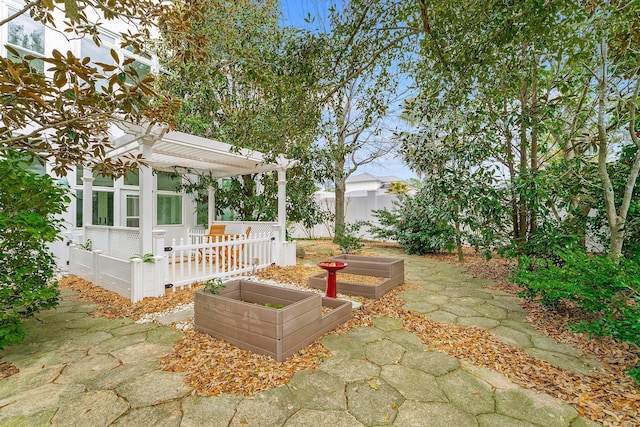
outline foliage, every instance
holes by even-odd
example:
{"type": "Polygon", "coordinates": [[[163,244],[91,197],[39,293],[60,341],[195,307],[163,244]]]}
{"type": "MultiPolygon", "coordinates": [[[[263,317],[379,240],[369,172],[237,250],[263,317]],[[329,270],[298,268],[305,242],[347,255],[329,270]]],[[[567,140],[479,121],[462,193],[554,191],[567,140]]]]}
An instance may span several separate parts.
{"type": "Polygon", "coordinates": [[[607,335],[640,346],[640,258],[613,260],[603,256],[590,256],[581,251],[565,251],[558,252],[561,263],[524,257],[521,262],[521,267],[514,278],[515,282],[524,287],[523,295],[527,297],[537,299],[547,307],[553,307],[569,302],[574,303],[587,314],[587,319],[572,326],[575,330],[601,336],[607,335]]]}
{"type": "Polygon", "coordinates": [[[363,248],[360,240],[356,234],[364,224],[363,222],[349,223],[336,226],[336,232],[334,242],[338,244],[341,251],[348,254],[363,248]]]}
{"type": "Polygon", "coordinates": [[[130,260],[135,259],[140,259],[145,263],[155,263],[154,254],[152,253],[146,253],[142,255],[140,254],[135,254],[129,258],[130,260]]]}
{"type": "Polygon", "coordinates": [[[341,8],[330,8],[328,29],[313,36],[320,48],[318,63],[321,73],[317,85],[323,111],[320,135],[320,165],[325,178],[332,181],[335,186],[334,212],[335,216],[335,236],[345,223],[345,202],[346,180],[364,165],[381,160],[395,151],[396,145],[391,139],[386,120],[400,96],[402,72],[398,66],[404,59],[404,50],[397,48],[398,42],[396,31],[396,15],[404,6],[399,2],[374,2],[353,0],[343,3],[341,8]]]}
{"type": "MultiPolygon", "coordinates": [[[[161,37],[155,48],[163,67],[171,72],[158,76],[157,90],[165,98],[177,103],[177,111],[163,110],[160,119],[173,124],[176,129],[209,138],[217,139],[238,147],[258,150],[266,154],[266,161],[273,161],[281,154],[300,162],[300,166],[287,170],[288,219],[314,225],[319,221],[316,206],[311,199],[318,170],[312,145],[320,113],[311,84],[315,79],[315,46],[291,29],[281,27],[278,18],[278,2],[273,0],[245,2],[231,2],[219,0],[175,1],[175,8],[163,16],[160,23],[161,37]]],[[[184,189],[203,201],[209,186],[216,188],[216,208],[219,215],[224,210],[231,211],[242,220],[272,220],[277,217],[277,178],[276,174],[250,175],[232,178],[220,187],[216,180],[224,176],[207,174],[199,176],[184,189]],[[258,191],[256,180],[260,181],[263,192],[258,191]]]]}
{"type": "Polygon", "coordinates": [[[209,292],[215,295],[219,294],[220,290],[226,288],[226,286],[223,282],[221,278],[217,277],[209,279],[208,280],[204,282],[204,290],[209,292]]]}
{"type": "MultiPolygon", "coordinates": [[[[632,258],[640,254],[640,178],[637,178],[633,190],[627,217],[624,226],[625,230],[623,250],[623,254],[627,257],[632,258]]],[[[628,177],[636,154],[640,150],[634,145],[628,144],[623,146],[616,160],[609,165],[612,187],[617,201],[622,200],[626,187],[628,177]]],[[[598,240],[599,243],[606,246],[609,235],[608,230],[603,229],[602,224],[606,223],[606,211],[604,206],[595,205],[595,214],[588,218],[588,225],[591,232],[598,240]]],[[[592,190],[593,198],[603,198],[602,189],[598,187],[592,190]]]]}
{"type": "Polygon", "coordinates": [[[378,238],[396,240],[402,246],[408,254],[422,254],[436,252],[445,250],[450,251],[455,247],[455,229],[444,221],[436,219],[430,215],[430,200],[423,195],[426,193],[420,193],[414,197],[405,196],[395,201],[392,210],[378,210],[373,213],[380,225],[369,224],[369,231],[378,238]]]}
{"type": "MultiPolygon", "coordinates": [[[[2,96],[0,107],[0,154],[4,155],[10,151],[30,152],[47,159],[53,165],[53,171],[62,176],[78,163],[97,164],[108,174],[121,174],[141,159],[134,156],[123,159],[109,159],[104,156],[110,143],[107,135],[110,125],[116,120],[140,121],[153,93],[150,85],[153,79],[151,75],[139,76],[132,59],[121,58],[114,49],[110,51],[115,65],[92,62],[90,58],[78,57],[71,51],[64,53],[54,49],[50,55],[40,58],[30,54],[24,55],[7,45],[8,56],[0,58],[0,85],[2,96]],[[40,71],[36,65],[39,61],[42,65],[40,71]]],[[[31,19],[69,39],[86,38],[100,45],[103,22],[117,19],[124,20],[131,29],[120,35],[123,40],[123,47],[137,54],[143,54],[155,18],[169,6],[150,0],[114,0],[106,3],[92,0],[50,0],[44,1],[25,2],[24,7],[0,22],[3,31],[12,25],[21,30],[19,19],[31,19]],[[64,21],[55,18],[60,10],[64,11],[64,21]],[[103,18],[96,21],[94,12],[103,18]]],[[[165,108],[159,101],[156,108],[165,108]]]]}
{"type": "Polygon", "coordinates": [[[22,157],[9,153],[5,159],[0,160],[0,201],[0,266],[0,348],[23,339],[25,335],[21,323],[22,319],[33,315],[41,310],[57,306],[59,294],[54,276],[56,262],[47,245],[57,239],[62,220],[58,217],[65,209],[70,200],[65,189],[57,186],[49,176],[40,176],[27,171],[22,157]]]}
{"type": "Polygon", "coordinates": [[[79,249],[81,249],[87,251],[92,251],[92,241],[91,239],[87,239],[86,242],[82,243],[80,243],[77,245],[79,249]]]}

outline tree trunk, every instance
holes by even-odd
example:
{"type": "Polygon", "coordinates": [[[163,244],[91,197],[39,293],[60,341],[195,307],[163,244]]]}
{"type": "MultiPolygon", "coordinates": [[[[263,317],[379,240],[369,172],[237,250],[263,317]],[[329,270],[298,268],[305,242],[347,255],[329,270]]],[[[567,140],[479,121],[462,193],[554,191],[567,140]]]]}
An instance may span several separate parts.
{"type": "MultiPolygon", "coordinates": [[[[538,109],[536,108],[537,100],[537,57],[534,57],[531,76],[532,80],[531,97],[531,102],[529,112],[531,119],[531,136],[530,159],[531,179],[530,188],[534,187],[538,171],[538,109]]],[[[529,206],[529,213],[530,217],[529,232],[531,235],[537,231],[537,225],[538,205],[540,202],[536,197],[529,206]]]]}
{"type": "Polygon", "coordinates": [[[615,201],[615,195],[607,167],[608,151],[606,121],[606,105],[608,81],[607,68],[607,45],[603,38],[600,47],[601,71],[599,79],[598,96],[598,120],[597,124],[598,134],[598,172],[602,182],[605,206],[610,234],[610,240],[609,257],[614,260],[618,260],[621,256],[624,237],[624,219],[619,216],[616,210],[615,201]]]}
{"type": "MultiPolygon", "coordinates": [[[[528,99],[527,95],[528,91],[528,84],[526,80],[522,82],[522,85],[520,94],[521,108],[520,131],[520,145],[519,152],[520,150],[519,172],[520,176],[526,176],[528,163],[527,160],[527,127],[524,118],[528,116],[528,99]]],[[[518,245],[519,249],[526,241],[528,228],[528,206],[526,198],[522,193],[518,199],[518,211],[519,233],[518,245]]]]}
{"type": "MultiPolygon", "coordinates": [[[[512,145],[513,141],[513,136],[507,124],[506,126],[505,131],[505,146],[507,165],[509,172],[509,176],[512,181],[515,176],[515,169],[513,149],[512,145]]],[[[518,241],[520,236],[519,231],[518,211],[518,207],[515,193],[512,188],[510,191],[511,199],[511,206],[512,228],[514,242],[518,241]]],[[[505,116],[507,111],[506,97],[503,106],[505,116]]]]}
{"type": "Polygon", "coordinates": [[[345,200],[346,180],[342,172],[342,168],[338,173],[336,173],[334,178],[335,190],[335,215],[334,238],[334,242],[338,230],[345,225],[345,200]]]}
{"type": "MultiPolygon", "coordinates": [[[[457,251],[458,257],[458,261],[462,263],[464,262],[464,255],[462,249],[461,231],[461,227],[460,222],[458,216],[456,216],[455,222],[456,244],[457,251]]],[[[459,206],[458,204],[457,213],[458,215],[459,213],[459,206]]]]}

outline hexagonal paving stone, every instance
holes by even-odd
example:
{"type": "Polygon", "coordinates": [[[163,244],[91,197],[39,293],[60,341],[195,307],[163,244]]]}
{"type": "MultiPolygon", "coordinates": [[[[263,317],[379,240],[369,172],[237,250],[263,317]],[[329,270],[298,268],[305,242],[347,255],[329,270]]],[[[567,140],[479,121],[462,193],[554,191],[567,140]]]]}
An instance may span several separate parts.
{"type": "Polygon", "coordinates": [[[474,308],[477,312],[484,316],[492,319],[499,320],[506,319],[508,314],[507,310],[501,307],[494,305],[490,300],[485,304],[481,305],[474,308]]]}
{"type": "Polygon", "coordinates": [[[300,409],[296,402],[290,389],[285,385],[254,396],[244,398],[238,405],[235,415],[232,420],[230,426],[281,426],[289,417],[300,409]]]}
{"type": "Polygon", "coordinates": [[[449,401],[465,411],[473,414],[477,414],[493,412],[495,405],[493,396],[493,392],[490,385],[482,381],[461,369],[459,369],[438,378],[437,382],[442,390],[446,395],[449,401]]]}
{"type": "Polygon", "coordinates": [[[128,401],[133,408],[154,405],[185,396],[193,389],[187,386],[183,385],[184,375],[180,373],[175,373],[159,371],[153,371],[136,378],[131,381],[116,388],[116,392],[128,401]]]}
{"type": "Polygon", "coordinates": [[[322,371],[298,371],[287,384],[293,393],[294,398],[298,405],[302,408],[317,410],[332,410],[341,411],[346,410],[346,399],[344,394],[345,382],[341,379],[322,371]]]}
{"type": "Polygon", "coordinates": [[[495,395],[497,413],[521,420],[547,427],[564,427],[569,425],[578,415],[575,409],[561,401],[545,394],[522,389],[520,390],[496,390],[495,395]]]}
{"type": "Polygon", "coordinates": [[[374,325],[376,328],[386,332],[394,330],[400,330],[403,324],[402,320],[385,316],[379,317],[373,320],[374,325]]]}
{"type": "Polygon", "coordinates": [[[364,360],[353,359],[345,360],[331,358],[319,365],[317,369],[326,372],[347,382],[350,382],[367,379],[371,377],[379,376],[381,368],[378,366],[368,361],[364,360]]]}
{"type": "Polygon", "coordinates": [[[213,396],[209,397],[187,396],[182,401],[182,409],[183,415],[181,425],[183,427],[227,427],[234,415],[239,402],[242,400],[242,396],[213,396]]]}
{"type": "Polygon", "coordinates": [[[440,306],[438,306],[426,301],[417,301],[413,302],[408,302],[403,305],[406,310],[416,311],[420,313],[429,313],[438,310],[440,306]]]}
{"type": "Polygon", "coordinates": [[[84,386],[77,384],[60,384],[50,383],[36,388],[27,390],[21,393],[10,396],[4,399],[0,400],[0,421],[6,418],[25,416],[42,412],[54,408],[56,409],[74,397],[84,392],[84,386]]]}
{"type": "Polygon", "coordinates": [[[402,330],[397,330],[395,331],[390,331],[385,334],[387,339],[393,342],[402,346],[407,350],[422,351],[425,347],[421,340],[414,334],[408,331],[402,330]]]}
{"type": "Polygon", "coordinates": [[[365,348],[366,357],[370,361],[379,365],[392,364],[398,363],[406,351],[404,347],[389,340],[385,339],[385,340],[375,342],[367,344],[365,348]]]}
{"type": "Polygon", "coordinates": [[[436,311],[425,313],[425,317],[426,317],[437,322],[448,324],[456,324],[457,316],[451,313],[441,310],[436,310],[436,311]]]}
{"type": "Polygon", "coordinates": [[[321,340],[322,345],[331,351],[333,357],[343,359],[365,359],[365,354],[364,347],[360,341],[349,336],[333,334],[335,335],[326,335],[321,340]]]}
{"type": "Polygon", "coordinates": [[[500,340],[508,344],[521,348],[528,348],[532,346],[531,337],[530,335],[520,331],[508,327],[502,326],[498,326],[489,330],[494,335],[500,340]]]}
{"type": "Polygon", "coordinates": [[[490,329],[500,325],[500,321],[493,319],[485,317],[459,317],[457,320],[457,324],[461,326],[470,327],[476,327],[484,329],[490,329]]]}
{"type": "Polygon", "coordinates": [[[434,376],[419,370],[413,369],[400,365],[387,365],[382,367],[381,378],[400,392],[406,399],[427,402],[432,402],[436,401],[443,402],[447,402],[447,398],[444,393],[440,390],[434,376]]]}
{"type": "Polygon", "coordinates": [[[401,364],[410,368],[417,369],[429,374],[436,376],[443,375],[460,367],[460,362],[456,358],[444,353],[435,351],[433,352],[421,352],[409,351],[404,354],[401,364]]]}
{"type": "Polygon", "coordinates": [[[405,399],[402,396],[396,389],[380,379],[373,379],[348,384],[346,392],[349,411],[357,420],[366,425],[387,425],[392,423],[396,416],[399,407],[405,399]]]}
{"type": "Polygon", "coordinates": [[[76,361],[70,362],[57,379],[56,382],[63,384],[68,384],[77,383],[95,378],[103,373],[111,370],[119,366],[120,362],[115,358],[107,354],[90,354],[90,355],[76,361]]]}
{"type": "Polygon", "coordinates": [[[64,427],[69,426],[92,426],[109,425],[121,415],[126,412],[129,406],[125,400],[119,397],[113,391],[103,390],[98,391],[91,391],[83,393],[65,403],[54,416],[51,425],[64,427]]]}
{"type": "Polygon", "coordinates": [[[458,426],[470,427],[479,426],[475,417],[463,411],[453,404],[447,403],[432,402],[426,403],[407,400],[400,407],[394,424],[403,427],[424,427],[426,424],[430,427],[449,427],[458,426]]]}
{"type": "Polygon", "coordinates": [[[182,414],[180,408],[180,402],[173,401],[149,407],[145,407],[132,410],[111,425],[115,427],[135,427],[142,426],[165,427],[177,427],[181,426],[182,414]]]}
{"type": "Polygon", "coordinates": [[[357,342],[364,344],[371,342],[378,341],[385,337],[385,333],[380,329],[373,327],[362,327],[350,330],[344,334],[344,336],[357,342]]]}
{"type": "Polygon", "coordinates": [[[351,427],[364,426],[353,417],[353,416],[346,412],[338,411],[325,411],[302,409],[288,419],[284,425],[286,427],[302,427],[317,426],[346,427],[351,427]]]}

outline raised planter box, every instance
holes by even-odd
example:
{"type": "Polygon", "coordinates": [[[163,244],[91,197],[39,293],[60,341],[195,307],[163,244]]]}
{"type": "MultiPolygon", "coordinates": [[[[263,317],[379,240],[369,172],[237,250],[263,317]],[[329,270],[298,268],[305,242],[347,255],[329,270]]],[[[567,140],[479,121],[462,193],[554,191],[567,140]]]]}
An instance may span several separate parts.
{"type": "MultiPolygon", "coordinates": [[[[337,261],[346,262],[347,266],[337,274],[337,292],[345,294],[358,295],[373,299],[378,299],[391,289],[399,285],[404,283],[404,260],[399,258],[389,258],[383,257],[343,254],[328,259],[327,261],[337,261]],[[339,280],[342,273],[387,278],[382,283],[375,285],[352,283],[339,280]]],[[[308,283],[310,287],[323,290],[326,288],[327,278],[327,273],[323,272],[309,278],[308,283]]]]}
{"type": "Polygon", "coordinates": [[[194,325],[195,329],[226,341],[246,350],[268,355],[280,362],[312,342],[321,335],[333,329],[350,318],[352,313],[351,302],[327,298],[314,293],[282,288],[257,282],[242,280],[236,280],[227,283],[217,296],[202,290],[196,291],[194,305],[194,325]],[[333,308],[328,314],[322,315],[322,306],[333,308]],[[272,305],[282,304],[283,308],[277,309],[264,306],[268,303],[272,305]]]}

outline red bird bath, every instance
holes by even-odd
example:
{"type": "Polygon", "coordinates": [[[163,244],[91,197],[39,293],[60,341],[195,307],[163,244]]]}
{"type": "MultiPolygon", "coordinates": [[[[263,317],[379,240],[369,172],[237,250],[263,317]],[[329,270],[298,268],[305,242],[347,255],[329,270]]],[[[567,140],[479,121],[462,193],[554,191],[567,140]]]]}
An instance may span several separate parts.
{"type": "Polygon", "coordinates": [[[348,264],[344,262],[334,261],[324,261],[318,263],[318,266],[328,272],[327,281],[326,293],[326,297],[336,298],[336,272],[345,268],[348,264]]]}

